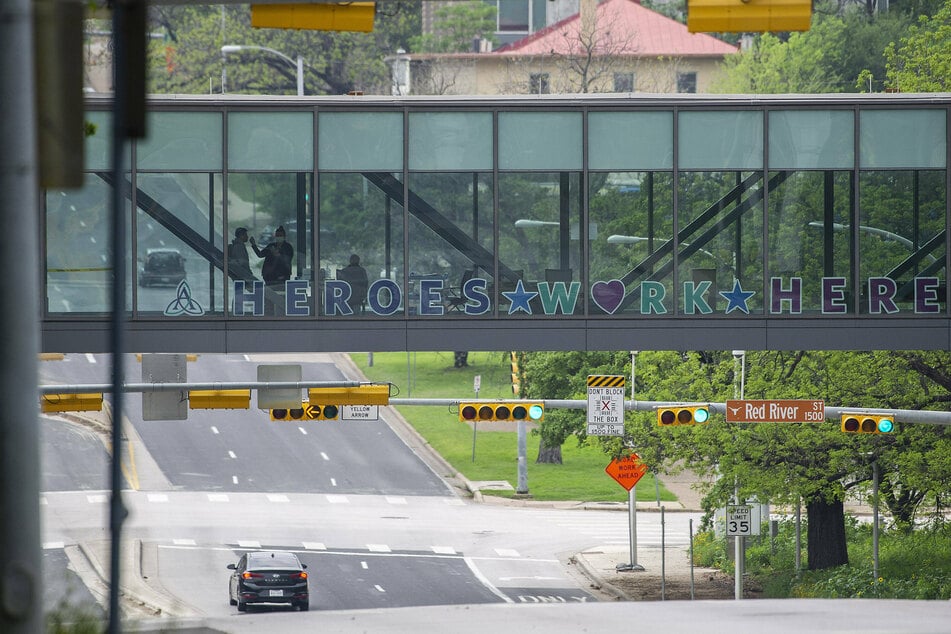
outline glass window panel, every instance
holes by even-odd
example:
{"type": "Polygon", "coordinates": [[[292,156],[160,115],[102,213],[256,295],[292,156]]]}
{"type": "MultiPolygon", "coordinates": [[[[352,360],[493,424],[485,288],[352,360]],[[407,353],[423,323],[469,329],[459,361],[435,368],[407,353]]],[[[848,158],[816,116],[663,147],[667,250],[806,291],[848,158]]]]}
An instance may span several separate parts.
{"type": "Polygon", "coordinates": [[[672,174],[660,172],[612,172],[608,173],[591,173],[589,177],[590,257],[590,288],[587,299],[591,302],[590,314],[649,315],[673,313],[675,296],[672,292],[672,250],[665,246],[673,234],[672,192],[672,174]]]}
{"type": "Polygon", "coordinates": [[[137,143],[137,164],[139,169],[152,170],[199,170],[214,171],[222,169],[222,118],[220,113],[174,112],[151,112],[148,117],[148,137],[137,143]]]}
{"type": "Polygon", "coordinates": [[[580,239],[581,203],[581,173],[563,171],[542,173],[507,173],[499,176],[499,280],[496,298],[500,315],[513,316],[573,314],[582,313],[586,299],[580,285],[582,243],[580,239]]]}
{"type": "MultiPolygon", "coordinates": [[[[84,115],[85,121],[96,127],[94,133],[84,138],[85,170],[108,170],[112,168],[112,117],[110,112],[88,110],[84,115]]],[[[127,146],[125,151],[124,166],[129,168],[129,151],[127,146]]]]}
{"type": "Polygon", "coordinates": [[[945,188],[946,171],[942,170],[910,171],[870,171],[860,173],[859,184],[860,209],[859,230],[859,279],[862,286],[859,308],[862,313],[887,314],[942,314],[946,312],[945,280],[945,243],[947,194],[945,188]],[[929,301],[927,289],[916,288],[916,279],[939,278],[940,284],[929,301]],[[887,278],[891,282],[881,282],[877,278],[887,278]],[[930,313],[937,306],[938,312],[930,313]]]}
{"type": "Polygon", "coordinates": [[[863,110],[860,115],[860,164],[862,168],[944,168],[946,160],[946,110],[917,110],[907,109],[903,110],[863,110]]]}
{"type": "MultiPolygon", "coordinates": [[[[232,281],[229,285],[229,292],[238,293],[233,281],[242,279],[252,284],[256,279],[265,283],[263,315],[314,316],[313,298],[312,191],[313,176],[309,173],[299,173],[231,174],[229,178],[228,211],[229,266],[232,281]],[[248,241],[235,244],[235,232],[240,228],[247,229],[248,241]],[[287,279],[305,281],[301,291],[292,287],[289,293],[285,283],[287,279]],[[281,227],[284,231],[284,241],[279,240],[281,227]]],[[[243,316],[261,316],[260,298],[254,297],[237,306],[230,302],[233,313],[243,316]]]]}
{"type": "Polygon", "coordinates": [[[308,112],[232,112],[228,118],[228,165],[230,170],[252,170],[293,171],[313,169],[313,115],[308,112]]]}
{"type": "Polygon", "coordinates": [[[699,314],[708,312],[738,316],[763,313],[763,202],[748,202],[762,186],[761,173],[723,172],[683,172],[680,177],[677,248],[679,254],[678,313],[699,314]],[[692,284],[698,299],[688,298],[688,284],[692,284]],[[698,289],[707,282],[708,291],[703,294],[698,289]]]}
{"type": "Polygon", "coordinates": [[[210,314],[224,314],[224,298],[223,277],[221,270],[222,230],[222,179],[219,174],[197,173],[163,173],[159,174],[139,174],[137,180],[138,191],[147,196],[148,204],[139,204],[136,214],[136,243],[137,275],[136,308],[138,312],[160,313],[170,317],[192,318],[210,314]]]}
{"type": "Polygon", "coordinates": [[[421,315],[484,314],[491,310],[486,291],[494,276],[494,250],[493,178],[490,173],[410,173],[409,187],[418,202],[410,209],[408,261],[410,276],[407,298],[410,312],[421,315]],[[471,279],[485,280],[481,290],[463,290],[463,284],[471,279]]]}
{"type": "Polygon", "coordinates": [[[498,0],[498,22],[500,31],[506,31],[527,32],[529,28],[529,0],[498,0]]]}
{"type": "Polygon", "coordinates": [[[396,112],[381,113],[361,112],[344,113],[340,112],[323,112],[318,115],[319,127],[319,165],[321,170],[347,170],[396,171],[403,169],[403,114],[396,112]]]}
{"type": "Polygon", "coordinates": [[[774,172],[770,174],[769,221],[769,256],[770,296],[767,310],[769,314],[833,314],[854,312],[850,222],[852,214],[851,171],[827,171],[774,172]]]}
{"type": "Polygon", "coordinates": [[[854,115],[852,111],[810,110],[789,110],[785,111],[770,111],[769,116],[769,165],[771,169],[852,169],[854,165],[854,115]]]}
{"type": "Polygon", "coordinates": [[[582,116],[580,112],[501,112],[499,116],[499,169],[579,170],[582,165],[582,116]]]}
{"type": "Polygon", "coordinates": [[[487,112],[457,113],[441,112],[437,113],[410,113],[409,118],[409,169],[416,170],[458,171],[463,170],[492,170],[492,114],[487,112]]]}
{"type": "Polygon", "coordinates": [[[588,155],[589,169],[606,170],[658,170],[671,169],[673,164],[673,114],[669,112],[591,112],[588,118],[588,155]]]}
{"type": "Polygon", "coordinates": [[[320,175],[319,245],[320,314],[348,318],[364,315],[402,318],[405,314],[403,230],[403,207],[396,201],[402,199],[402,182],[397,174],[378,172],[374,173],[335,173],[320,175]],[[367,278],[367,298],[361,297],[362,285],[347,269],[354,254],[359,257],[359,266],[365,270],[367,278]]]}
{"type": "MultiPolygon", "coordinates": [[[[50,314],[106,313],[112,310],[111,284],[113,279],[111,251],[112,229],[112,188],[96,174],[87,174],[82,188],[65,190],[47,190],[46,195],[46,243],[47,309],[50,314]]],[[[130,251],[126,259],[127,309],[132,307],[133,262],[130,251]]],[[[125,243],[131,245],[131,222],[127,222],[129,240],[125,243]]]]}
{"type": "Polygon", "coordinates": [[[759,111],[686,111],[679,114],[678,144],[680,168],[694,170],[763,169],[763,114],[759,111]]]}

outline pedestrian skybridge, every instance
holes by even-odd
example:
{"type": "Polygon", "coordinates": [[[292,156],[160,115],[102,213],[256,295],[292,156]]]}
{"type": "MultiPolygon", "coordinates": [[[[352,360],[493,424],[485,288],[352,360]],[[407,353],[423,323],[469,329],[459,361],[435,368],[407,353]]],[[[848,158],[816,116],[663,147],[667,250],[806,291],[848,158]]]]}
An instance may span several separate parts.
{"type": "MultiPolygon", "coordinates": [[[[951,349],[948,291],[949,183],[949,95],[858,95],[753,97],[576,95],[546,98],[344,98],[155,97],[149,101],[148,138],[130,146],[121,188],[129,227],[124,263],[127,283],[127,345],[131,350],[195,352],[412,350],[847,349],[951,349]],[[273,279],[266,252],[280,226],[293,250],[286,278],[273,279]],[[243,227],[265,257],[234,235],[243,227]],[[366,274],[349,265],[353,254],[366,274]]],[[[90,98],[85,116],[97,129],[86,141],[85,185],[79,190],[45,191],[42,214],[45,298],[43,350],[61,352],[108,350],[113,258],[109,254],[112,194],[110,99],[90,98]]]]}

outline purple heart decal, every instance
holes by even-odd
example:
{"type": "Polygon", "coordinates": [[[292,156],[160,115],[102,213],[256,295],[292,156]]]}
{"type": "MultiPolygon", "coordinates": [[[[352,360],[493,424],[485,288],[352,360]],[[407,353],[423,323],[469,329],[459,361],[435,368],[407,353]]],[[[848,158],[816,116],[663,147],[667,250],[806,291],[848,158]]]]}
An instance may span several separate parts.
{"type": "Polygon", "coordinates": [[[625,293],[625,286],[620,280],[614,279],[608,282],[599,281],[592,284],[591,295],[593,300],[596,305],[608,314],[612,314],[616,311],[624,297],[625,293]]]}

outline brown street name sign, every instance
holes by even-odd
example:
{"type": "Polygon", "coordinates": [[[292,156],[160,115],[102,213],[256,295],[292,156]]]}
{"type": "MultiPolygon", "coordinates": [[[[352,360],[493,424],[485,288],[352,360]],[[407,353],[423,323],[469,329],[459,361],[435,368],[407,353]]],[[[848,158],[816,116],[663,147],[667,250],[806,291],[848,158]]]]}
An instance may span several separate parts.
{"type": "Polygon", "coordinates": [[[798,423],[821,422],[825,421],[824,400],[727,400],[726,405],[726,421],[742,423],[759,422],[779,422],[798,423]]]}

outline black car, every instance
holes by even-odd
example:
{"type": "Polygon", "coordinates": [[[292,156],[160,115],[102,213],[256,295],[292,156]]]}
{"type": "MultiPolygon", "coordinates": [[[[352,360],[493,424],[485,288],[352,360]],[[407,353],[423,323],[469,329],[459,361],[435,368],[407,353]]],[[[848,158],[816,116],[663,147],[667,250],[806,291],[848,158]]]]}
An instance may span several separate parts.
{"type": "Polygon", "coordinates": [[[229,564],[228,569],[233,570],[229,583],[229,600],[231,605],[236,605],[239,611],[246,611],[248,604],[289,604],[303,611],[309,610],[309,592],[307,566],[301,563],[295,554],[281,551],[263,551],[244,554],[236,564],[229,564]]]}
{"type": "Polygon", "coordinates": [[[142,269],[139,275],[139,285],[144,287],[161,285],[168,286],[176,286],[186,278],[185,265],[185,260],[177,249],[148,249],[142,269]]]}

